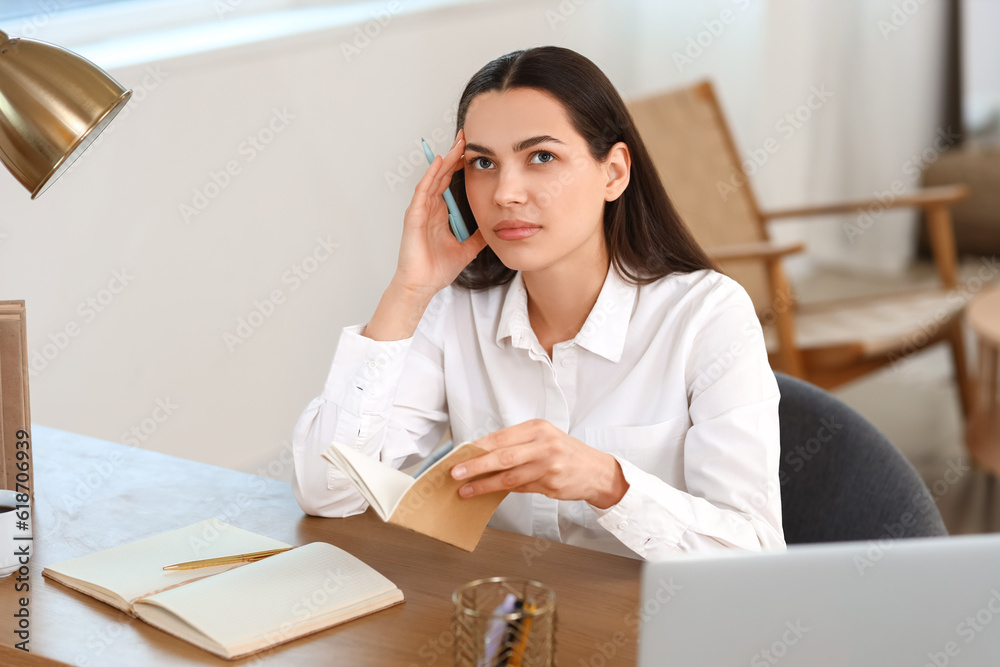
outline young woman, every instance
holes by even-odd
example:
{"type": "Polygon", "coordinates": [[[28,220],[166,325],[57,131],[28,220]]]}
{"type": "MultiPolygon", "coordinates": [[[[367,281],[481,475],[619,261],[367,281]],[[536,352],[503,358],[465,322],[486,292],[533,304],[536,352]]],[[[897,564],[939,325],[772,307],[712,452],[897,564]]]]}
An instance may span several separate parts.
{"type": "Polygon", "coordinates": [[[429,455],[449,429],[455,442],[473,441],[488,452],[451,471],[455,479],[473,479],[459,491],[465,498],[503,488],[511,491],[490,521],[494,527],[634,557],[656,558],[693,550],[783,548],[778,479],[778,392],[752,302],[740,286],[714,269],[672,207],[623,101],[603,73],[587,58],[564,48],[544,47],[511,53],[486,64],[469,82],[459,102],[455,144],[421,177],[405,215],[397,270],[368,324],[343,329],[324,391],[303,413],[293,435],[295,497],[308,514],[334,517],[361,513],[367,505],[348,480],[319,455],[335,440],[399,467],[408,457],[429,455]],[[449,184],[473,235],[462,243],[451,234],[442,194],[449,184]]]}

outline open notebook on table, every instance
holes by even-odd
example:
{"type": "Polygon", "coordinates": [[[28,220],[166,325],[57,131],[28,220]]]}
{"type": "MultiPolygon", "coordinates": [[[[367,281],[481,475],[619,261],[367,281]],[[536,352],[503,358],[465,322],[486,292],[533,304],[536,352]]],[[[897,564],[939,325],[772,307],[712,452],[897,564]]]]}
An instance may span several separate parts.
{"type": "Polygon", "coordinates": [[[42,575],[116,607],[156,627],[222,657],[234,659],[402,602],[403,594],[392,582],[353,555],[325,542],[312,543],[251,563],[222,565],[196,569],[163,571],[162,567],[176,563],[288,547],[285,543],[211,519],[191,526],[46,567],[42,575]],[[302,599],[316,600],[315,590],[327,591],[325,604],[303,606],[302,599]]]}

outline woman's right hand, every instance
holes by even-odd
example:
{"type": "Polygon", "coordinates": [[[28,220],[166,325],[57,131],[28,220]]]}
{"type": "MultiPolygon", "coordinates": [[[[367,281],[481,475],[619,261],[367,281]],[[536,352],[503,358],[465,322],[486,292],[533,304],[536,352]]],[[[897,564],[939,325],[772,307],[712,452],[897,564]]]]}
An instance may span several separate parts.
{"type": "Polygon", "coordinates": [[[463,168],[464,130],[460,130],[450,151],[442,158],[437,156],[416,186],[413,197],[405,213],[398,263],[394,282],[408,290],[433,295],[451,283],[486,245],[480,230],[476,230],[466,241],[460,243],[450,230],[447,207],[443,195],[455,172],[463,168]]]}

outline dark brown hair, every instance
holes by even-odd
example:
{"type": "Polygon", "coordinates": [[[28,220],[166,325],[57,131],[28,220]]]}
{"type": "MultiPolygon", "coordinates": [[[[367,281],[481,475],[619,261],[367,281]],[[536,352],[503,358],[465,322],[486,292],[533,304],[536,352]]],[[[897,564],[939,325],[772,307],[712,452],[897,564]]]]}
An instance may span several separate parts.
{"type": "MultiPolygon", "coordinates": [[[[566,48],[546,46],[512,52],[490,62],[473,75],[463,92],[458,105],[456,131],[463,128],[470,103],[479,94],[494,91],[502,92],[515,88],[531,88],[550,94],[563,105],[575,130],[584,138],[594,159],[603,162],[614,144],[620,141],[627,145],[631,156],[630,182],[620,197],[605,204],[603,217],[604,237],[611,263],[622,279],[636,285],[647,284],[674,272],[684,273],[716,267],[696,241],[672,205],[623,100],[605,74],[586,57],[566,48]]],[[[516,272],[503,264],[488,245],[456,278],[455,284],[468,289],[479,290],[509,282],[516,272]]],[[[477,226],[466,196],[464,170],[459,170],[452,177],[451,190],[472,234],[477,226]]]]}

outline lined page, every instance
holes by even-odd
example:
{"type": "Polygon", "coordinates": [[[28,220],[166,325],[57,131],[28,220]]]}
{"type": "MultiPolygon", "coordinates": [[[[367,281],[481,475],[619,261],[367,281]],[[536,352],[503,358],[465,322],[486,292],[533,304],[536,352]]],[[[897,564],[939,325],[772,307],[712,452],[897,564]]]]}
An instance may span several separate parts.
{"type": "Polygon", "coordinates": [[[242,565],[227,565],[187,570],[163,571],[164,566],[181,562],[287,547],[291,545],[235,527],[214,518],[187,527],[46,567],[44,573],[54,579],[84,592],[94,588],[106,590],[128,602],[148,594],[195,579],[223,572],[242,565]]]}
{"type": "Polygon", "coordinates": [[[325,619],[339,622],[367,612],[363,603],[372,599],[381,598],[378,608],[402,600],[402,594],[391,581],[357,558],[335,546],[325,543],[312,543],[231,571],[143,599],[136,606],[137,613],[149,622],[175,634],[190,635],[190,629],[178,628],[176,619],[180,619],[212,641],[203,644],[219,644],[234,653],[243,652],[235,649],[251,645],[261,647],[282,642],[333,623],[317,622],[325,619]],[[148,609],[151,605],[171,613],[148,609]]]}

